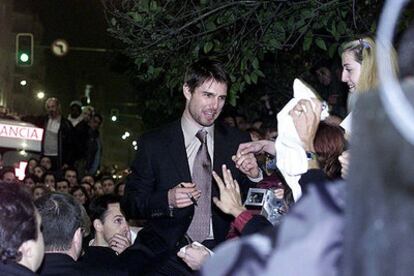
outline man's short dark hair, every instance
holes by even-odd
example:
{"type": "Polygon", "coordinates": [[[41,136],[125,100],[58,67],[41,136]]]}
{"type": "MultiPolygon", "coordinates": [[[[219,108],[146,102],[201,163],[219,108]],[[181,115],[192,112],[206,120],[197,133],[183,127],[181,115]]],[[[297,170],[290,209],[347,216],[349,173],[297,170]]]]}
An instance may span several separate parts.
{"type": "Polygon", "coordinates": [[[92,116],[95,117],[99,118],[99,119],[101,123],[103,122],[103,118],[101,114],[97,113],[96,113],[92,116]]]}
{"type": "Polygon", "coordinates": [[[70,184],[68,180],[64,178],[61,178],[56,181],[56,186],[58,182],[65,182],[69,185],[67,186],[70,186],[70,184]]]}
{"type": "Polygon", "coordinates": [[[121,198],[119,196],[112,194],[107,194],[96,198],[92,201],[89,207],[89,214],[92,222],[92,224],[95,219],[98,219],[104,222],[106,214],[106,212],[108,209],[108,205],[111,204],[116,203],[120,203],[121,198]]]}
{"type": "Polygon", "coordinates": [[[115,185],[115,180],[113,179],[114,178],[108,175],[106,175],[101,178],[101,183],[102,183],[107,180],[111,180],[115,185]]]}
{"type": "Polygon", "coordinates": [[[2,262],[12,261],[13,262],[19,262],[22,257],[22,253],[18,251],[19,247],[26,241],[31,240],[37,240],[38,236],[37,229],[37,223],[35,207],[31,198],[31,196],[24,188],[24,187],[16,183],[8,183],[0,182],[0,257],[2,262]]]}
{"type": "Polygon", "coordinates": [[[42,218],[44,242],[45,242],[45,250],[50,251],[65,251],[70,249],[72,240],[77,229],[82,226],[81,210],[79,205],[71,195],[60,193],[52,193],[42,197],[35,201],[35,204],[42,218]]]}
{"type": "Polygon", "coordinates": [[[3,168],[3,170],[2,168],[0,172],[1,180],[3,180],[4,175],[7,173],[13,173],[11,174],[15,175],[15,170],[14,168],[10,166],[7,166],[3,168]]]}
{"type": "Polygon", "coordinates": [[[204,82],[210,80],[214,80],[220,83],[226,83],[228,91],[230,87],[230,80],[228,75],[222,63],[218,61],[214,60],[206,59],[202,59],[188,66],[187,69],[184,80],[184,84],[188,87],[191,93],[193,93],[197,87],[201,86],[204,82]]]}
{"type": "Polygon", "coordinates": [[[74,171],[78,177],[78,172],[76,168],[74,167],[69,167],[65,169],[63,175],[64,176],[65,176],[67,171],[74,171]]]}

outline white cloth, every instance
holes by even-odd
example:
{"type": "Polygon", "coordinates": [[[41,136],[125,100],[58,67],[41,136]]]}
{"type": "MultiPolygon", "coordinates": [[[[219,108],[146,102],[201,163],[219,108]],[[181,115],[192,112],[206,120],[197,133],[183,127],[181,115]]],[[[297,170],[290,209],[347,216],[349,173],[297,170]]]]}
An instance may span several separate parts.
{"type": "MultiPolygon", "coordinates": [[[[317,97],[314,91],[308,86],[298,79],[295,79],[293,87],[294,91],[294,96],[277,115],[278,125],[278,136],[275,143],[277,166],[281,172],[290,188],[291,188],[294,200],[296,201],[301,197],[302,193],[301,188],[298,182],[302,174],[306,173],[308,169],[308,163],[305,150],[303,148],[302,142],[298,135],[292,118],[289,113],[300,99],[305,99],[310,100],[317,97]]],[[[323,110],[321,116],[321,120],[326,118],[329,115],[327,110],[323,110]]]]}
{"type": "Polygon", "coordinates": [[[54,119],[49,118],[45,132],[44,145],[44,154],[48,156],[57,156],[58,154],[58,134],[60,126],[61,117],[59,116],[58,118],[54,119]]]}

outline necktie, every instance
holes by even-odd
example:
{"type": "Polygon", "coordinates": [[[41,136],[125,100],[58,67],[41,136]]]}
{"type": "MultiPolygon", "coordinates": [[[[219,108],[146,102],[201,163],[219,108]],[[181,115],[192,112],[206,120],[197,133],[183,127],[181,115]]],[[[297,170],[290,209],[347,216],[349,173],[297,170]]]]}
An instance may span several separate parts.
{"type": "Polygon", "coordinates": [[[194,206],[195,210],[193,218],[187,233],[193,239],[191,240],[202,242],[209,236],[210,229],[209,225],[211,216],[211,191],[212,173],[211,160],[208,152],[207,143],[207,131],[203,130],[197,131],[196,137],[200,140],[201,144],[194,160],[192,174],[192,181],[201,192],[201,196],[197,202],[198,206],[194,206]]]}

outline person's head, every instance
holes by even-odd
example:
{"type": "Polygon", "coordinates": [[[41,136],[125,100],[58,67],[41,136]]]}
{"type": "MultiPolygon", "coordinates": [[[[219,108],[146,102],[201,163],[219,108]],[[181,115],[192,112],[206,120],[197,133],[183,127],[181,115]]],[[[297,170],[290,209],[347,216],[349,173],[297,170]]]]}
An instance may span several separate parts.
{"type": "Polygon", "coordinates": [[[44,246],[43,235],[41,230],[42,220],[34,205],[30,194],[25,191],[22,186],[11,183],[0,183],[0,258],[3,263],[10,262],[18,263],[26,267],[34,272],[38,269],[43,259],[44,253],[44,246]]]}
{"type": "Polygon", "coordinates": [[[120,197],[113,194],[108,194],[96,198],[92,201],[89,207],[91,220],[94,228],[96,237],[105,240],[107,244],[111,238],[116,234],[122,235],[129,238],[129,226],[123,213],[120,207],[120,197]]]}
{"type": "Polygon", "coordinates": [[[61,114],[60,105],[60,104],[57,98],[51,97],[53,98],[48,98],[45,103],[45,108],[49,116],[49,117],[53,118],[53,119],[57,117],[61,114]]]}
{"type": "Polygon", "coordinates": [[[70,187],[74,187],[74,186],[78,185],[77,174],[77,170],[74,168],[70,167],[70,168],[65,169],[64,174],[64,178],[68,180],[70,187]]]}
{"type": "Polygon", "coordinates": [[[89,198],[92,198],[94,194],[93,193],[93,189],[92,185],[87,182],[82,182],[81,185],[85,190],[86,191],[89,198]]]}
{"type": "Polygon", "coordinates": [[[114,193],[117,195],[122,197],[124,195],[125,187],[125,182],[121,182],[116,185],[114,193]]]}
{"type": "Polygon", "coordinates": [[[101,125],[103,121],[103,119],[101,115],[97,113],[95,113],[92,117],[90,121],[89,122],[89,126],[94,130],[98,130],[101,125]]]}
{"type": "Polygon", "coordinates": [[[81,182],[86,182],[93,186],[95,184],[95,180],[93,176],[91,175],[86,175],[82,178],[81,182]]]}
{"type": "Polygon", "coordinates": [[[335,179],[341,177],[341,166],[338,158],[342,153],[344,151],[346,142],[343,129],[338,126],[329,124],[322,121],[319,124],[314,140],[314,147],[317,154],[319,163],[321,167],[327,176],[331,179],[335,179]]]}
{"type": "MultiPolygon", "coordinates": [[[[343,68],[342,75],[342,81],[348,85],[350,92],[366,92],[377,87],[378,83],[377,65],[376,56],[376,49],[377,45],[373,39],[369,37],[362,37],[362,38],[345,43],[342,47],[342,64],[343,68]]],[[[393,63],[394,71],[397,72],[397,64],[395,51],[393,51],[393,63]]]]}
{"type": "Polygon", "coordinates": [[[206,59],[203,59],[190,65],[187,69],[184,80],[183,91],[186,101],[186,105],[184,115],[186,118],[200,126],[211,126],[220,114],[224,106],[230,84],[230,81],[222,63],[206,59]]]}
{"type": "Polygon", "coordinates": [[[43,221],[43,232],[46,252],[51,252],[68,254],[70,256],[76,261],[80,255],[82,247],[82,234],[81,230],[82,224],[82,216],[80,206],[71,195],[59,193],[50,193],[38,199],[35,204],[38,209],[43,221]]]}
{"type": "Polygon", "coordinates": [[[322,66],[315,70],[315,73],[317,78],[319,82],[325,86],[327,86],[331,83],[332,79],[332,75],[331,72],[328,67],[322,66]]]}
{"type": "Polygon", "coordinates": [[[34,201],[41,197],[45,195],[48,191],[46,187],[40,184],[36,185],[33,188],[32,196],[34,201]]]}
{"type": "Polygon", "coordinates": [[[250,128],[246,130],[250,135],[252,141],[258,141],[263,139],[264,137],[264,133],[258,129],[252,128],[250,128]]]}
{"type": "Polygon", "coordinates": [[[61,179],[57,181],[56,186],[56,191],[58,192],[65,193],[69,193],[70,188],[69,181],[66,179],[61,179]]]}
{"type": "Polygon", "coordinates": [[[81,115],[82,111],[81,106],[82,108],[82,103],[79,101],[72,101],[70,104],[70,114],[71,118],[77,119],[75,118],[77,118],[81,115]]]}
{"type": "Polygon", "coordinates": [[[40,165],[48,171],[52,169],[52,162],[50,158],[51,157],[46,156],[42,156],[40,160],[40,165]]]}
{"type": "Polygon", "coordinates": [[[30,158],[28,161],[28,163],[26,169],[26,173],[33,173],[33,169],[38,165],[38,160],[34,158],[30,158]]]}
{"type": "Polygon", "coordinates": [[[45,169],[41,166],[39,165],[35,167],[34,166],[33,173],[38,179],[42,179],[43,177],[44,172],[45,174],[45,169]]]}
{"type": "Polygon", "coordinates": [[[50,172],[46,172],[43,176],[43,184],[44,184],[46,188],[53,190],[56,189],[56,178],[54,174],[50,172]]]}
{"type": "Polygon", "coordinates": [[[102,177],[101,181],[104,194],[110,194],[114,193],[115,185],[114,179],[110,176],[105,176],[103,177],[102,177]]]}
{"type": "Polygon", "coordinates": [[[93,186],[93,189],[94,197],[98,197],[104,195],[104,192],[101,181],[97,181],[93,186]]]}
{"type": "Polygon", "coordinates": [[[84,119],[87,122],[89,122],[92,117],[92,116],[94,113],[94,108],[91,106],[84,106],[82,110],[83,121],[84,119]]]}
{"type": "Polygon", "coordinates": [[[1,180],[4,182],[10,183],[16,181],[15,169],[12,167],[4,167],[1,171],[1,180]]]}
{"type": "Polygon", "coordinates": [[[33,189],[37,182],[37,177],[35,175],[31,174],[27,174],[23,180],[23,184],[31,191],[33,189]]]}
{"type": "Polygon", "coordinates": [[[77,202],[83,205],[87,205],[89,202],[89,197],[87,191],[81,186],[76,186],[71,189],[70,194],[74,197],[77,202]]]}

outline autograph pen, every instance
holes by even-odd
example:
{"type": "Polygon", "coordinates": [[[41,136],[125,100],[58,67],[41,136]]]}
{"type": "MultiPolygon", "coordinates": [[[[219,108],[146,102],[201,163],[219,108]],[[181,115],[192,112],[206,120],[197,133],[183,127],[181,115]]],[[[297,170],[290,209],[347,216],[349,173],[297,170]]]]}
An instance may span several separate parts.
{"type": "MultiPolygon", "coordinates": [[[[187,195],[191,201],[192,201],[195,206],[198,206],[197,202],[191,193],[187,193],[187,195]]],[[[184,188],[184,185],[182,184],[178,185],[182,188],[184,188]]]]}

